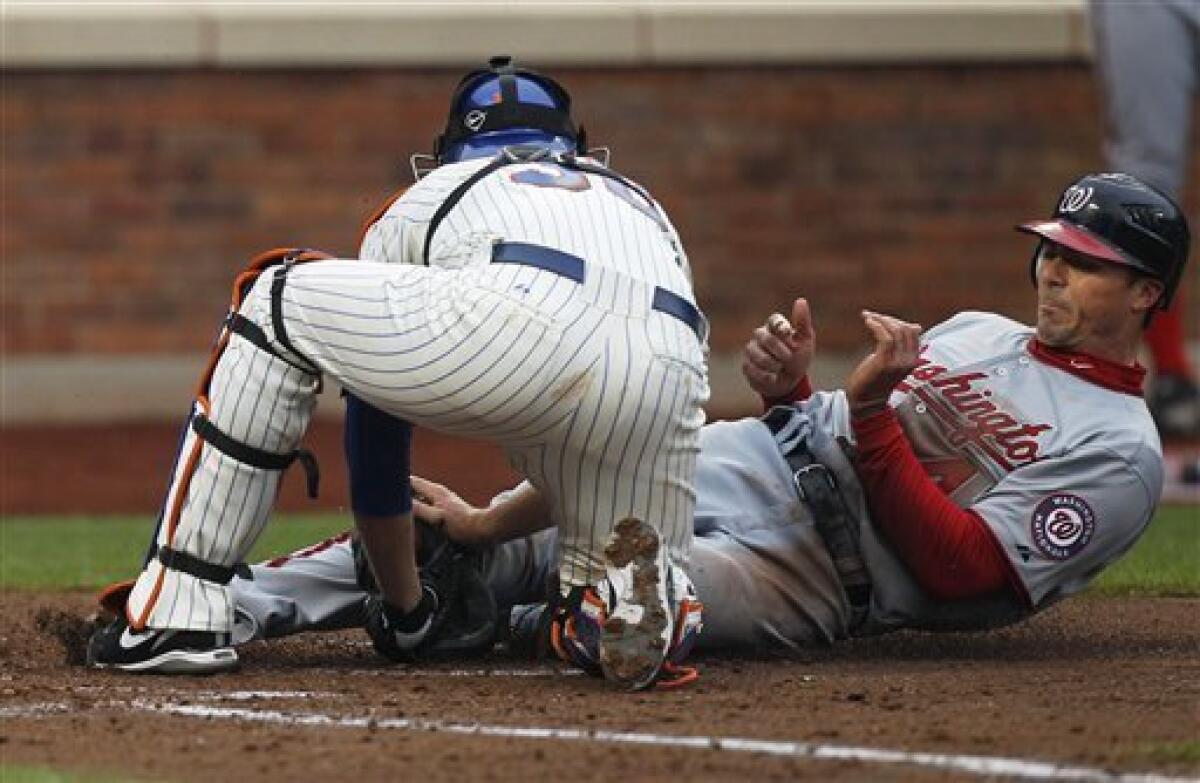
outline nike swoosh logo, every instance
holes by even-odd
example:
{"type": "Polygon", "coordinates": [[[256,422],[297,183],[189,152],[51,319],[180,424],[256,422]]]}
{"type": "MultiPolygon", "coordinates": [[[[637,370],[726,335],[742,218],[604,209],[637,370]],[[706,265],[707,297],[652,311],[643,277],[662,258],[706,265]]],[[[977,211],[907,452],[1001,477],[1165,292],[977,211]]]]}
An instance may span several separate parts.
{"type": "Polygon", "coordinates": [[[151,651],[155,651],[169,639],[174,636],[175,632],[170,630],[134,632],[127,626],[118,641],[122,649],[131,650],[145,643],[152,638],[151,651]]]}
{"type": "Polygon", "coordinates": [[[146,634],[138,633],[133,632],[130,627],[126,627],[119,638],[119,643],[120,647],[127,650],[131,650],[144,643],[146,634]]]}

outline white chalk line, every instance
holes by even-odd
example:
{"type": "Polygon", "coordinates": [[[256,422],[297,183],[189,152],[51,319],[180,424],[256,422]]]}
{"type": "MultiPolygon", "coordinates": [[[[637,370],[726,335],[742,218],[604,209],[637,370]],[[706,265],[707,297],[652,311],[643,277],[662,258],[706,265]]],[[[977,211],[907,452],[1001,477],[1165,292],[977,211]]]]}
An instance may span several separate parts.
{"type": "Polygon", "coordinates": [[[71,706],[64,702],[46,702],[6,707],[0,707],[0,717],[5,719],[43,717],[65,713],[71,711],[71,706]]]}
{"type": "Polygon", "coordinates": [[[328,692],[257,690],[239,690],[235,691],[203,691],[193,694],[193,698],[209,701],[240,701],[263,700],[282,700],[286,699],[301,700],[320,698],[324,699],[337,698],[339,694],[328,692]]]}
{"type": "Polygon", "coordinates": [[[1121,774],[1093,768],[1065,766],[1054,763],[999,757],[913,752],[873,748],[727,737],[676,735],[559,728],[506,726],[475,723],[453,723],[415,718],[378,718],[370,716],[335,716],[319,713],[292,713],[280,711],[151,702],[136,698],[129,706],[141,711],[213,719],[226,719],[293,726],[392,729],[492,737],[572,741],[717,750],[775,756],[922,766],[985,775],[1039,780],[1084,781],[1102,783],[1200,783],[1200,779],[1171,777],[1154,774],[1121,774]]]}
{"type": "MultiPolygon", "coordinates": [[[[1139,773],[1119,774],[1097,769],[1010,758],[898,751],[885,749],[726,737],[675,735],[554,728],[452,723],[414,718],[339,717],[318,713],[288,713],[276,710],[260,710],[152,702],[136,698],[131,702],[109,702],[101,706],[195,717],[302,726],[412,730],[465,735],[692,748],[778,756],[925,766],[984,775],[1046,780],[1093,781],[1108,783],[1200,783],[1200,779],[1139,773]]],[[[201,691],[185,695],[202,701],[242,701],[260,699],[304,699],[336,697],[332,692],[245,690],[241,691],[201,691]]],[[[77,708],[64,702],[49,702],[0,708],[0,718],[42,718],[72,712],[77,708]]]]}
{"type": "Polygon", "coordinates": [[[586,673],[578,669],[558,669],[547,667],[543,668],[520,668],[504,669],[490,668],[456,669],[414,668],[407,669],[399,668],[365,669],[348,672],[354,676],[410,678],[501,677],[527,678],[550,677],[571,677],[582,676],[586,673]]]}

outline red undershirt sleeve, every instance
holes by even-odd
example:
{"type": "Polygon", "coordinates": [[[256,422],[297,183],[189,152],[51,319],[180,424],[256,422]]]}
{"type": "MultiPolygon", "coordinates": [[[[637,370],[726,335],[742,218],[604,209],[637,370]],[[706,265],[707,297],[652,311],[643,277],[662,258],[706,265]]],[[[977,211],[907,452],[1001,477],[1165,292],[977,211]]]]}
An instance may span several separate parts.
{"type": "Polygon", "coordinates": [[[811,396],[813,391],[809,377],[806,375],[800,378],[800,379],[792,390],[778,397],[762,397],[764,408],[768,410],[775,406],[791,404],[805,400],[811,396]]]}
{"type": "Polygon", "coordinates": [[[921,587],[936,600],[959,600],[978,597],[1008,588],[1020,598],[1024,593],[1010,564],[984,521],[973,512],[959,507],[942,491],[921,466],[892,409],[888,408],[873,415],[851,419],[858,449],[857,471],[876,525],[882,530],[921,587]]]}

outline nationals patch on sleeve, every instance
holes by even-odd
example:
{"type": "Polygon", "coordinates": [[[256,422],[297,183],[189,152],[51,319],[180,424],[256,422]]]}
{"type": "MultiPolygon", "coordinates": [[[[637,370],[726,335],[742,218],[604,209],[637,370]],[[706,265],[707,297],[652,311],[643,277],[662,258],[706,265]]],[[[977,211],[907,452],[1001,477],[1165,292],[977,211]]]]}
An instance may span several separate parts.
{"type": "Polygon", "coordinates": [[[1048,557],[1055,560],[1065,560],[1079,553],[1093,537],[1095,526],[1094,513],[1086,501],[1076,495],[1060,493],[1048,497],[1040,502],[1035,509],[1031,521],[1031,531],[1033,540],[1039,550],[1048,557]]]}

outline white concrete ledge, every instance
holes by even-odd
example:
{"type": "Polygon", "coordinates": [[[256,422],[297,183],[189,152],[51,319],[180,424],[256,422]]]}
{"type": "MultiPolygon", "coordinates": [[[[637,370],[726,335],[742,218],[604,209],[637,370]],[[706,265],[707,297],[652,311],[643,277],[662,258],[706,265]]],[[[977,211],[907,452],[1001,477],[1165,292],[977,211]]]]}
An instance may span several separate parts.
{"type": "MultiPolygon", "coordinates": [[[[181,420],[186,413],[197,380],[209,357],[204,354],[178,355],[149,354],[95,355],[35,354],[0,358],[0,426],[47,424],[108,423],[126,421],[181,420]]],[[[712,395],[708,409],[719,415],[758,411],[761,403],[741,377],[739,352],[712,353],[709,358],[709,372],[712,395]]],[[[861,357],[855,354],[827,354],[816,357],[810,374],[815,389],[839,388],[861,357]]],[[[327,380],[318,405],[317,417],[341,417],[340,386],[327,380]]],[[[1191,361],[1200,367],[1200,340],[1188,344],[1191,361]]],[[[1142,356],[1142,364],[1148,364],[1149,356],[1142,356]]]]}
{"type": "MultiPolygon", "coordinates": [[[[108,355],[66,355],[47,354],[5,357],[0,369],[0,425],[109,423],[127,421],[180,420],[187,414],[197,381],[209,357],[203,354],[185,355],[136,354],[108,355]]],[[[337,384],[327,383],[319,403],[319,415],[341,415],[337,384]]]]}
{"type": "MultiPolygon", "coordinates": [[[[151,355],[79,356],[49,354],[6,357],[0,365],[0,425],[112,423],[126,421],[180,420],[186,415],[195,384],[207,361],[207,355],[151,355]]],[[[757,411],[760,403],[741,378],[738,354],[720,354],[710,357],[710,382],[713,393],[709,409],[722,414],[757,411]]],[[[838,387],[853,364],[853,356],[822,357],[814,366],[812,375],[818,388],[838,387]]],[[[337,383],[327,381],[315,414],[320,417],[340,417],[342,410],[337,383]]]]}
{"type": "Polygon", "coordinates": [[[148,0],[52,2],[48,0],[6,0],[0,7],[3,34],[0,63],[7,67],[275,67],[458,66],[478,64],[488,53],[508,52],[535,63],[610,66],[736,63],[974,61],[1079,59],[1089,54],[1084,0],[794,0],[784,2],[673,2],[669,0],[474,2],[305,2],[298,0],[167,2],[148,0]]]}
{"type": "Polygon", "coordinates": [[[698,62],[710,61],[871,63],[917,61],[973,61],[1082,58],[1089,52],[1083,5],[1063,2],[1019,3],[852,2],[848,3],[801,3],[793,5],[756,5],[742,9],[723,7],[663,7],[650,10],[652,56],[659,62],[698,62]]]}

